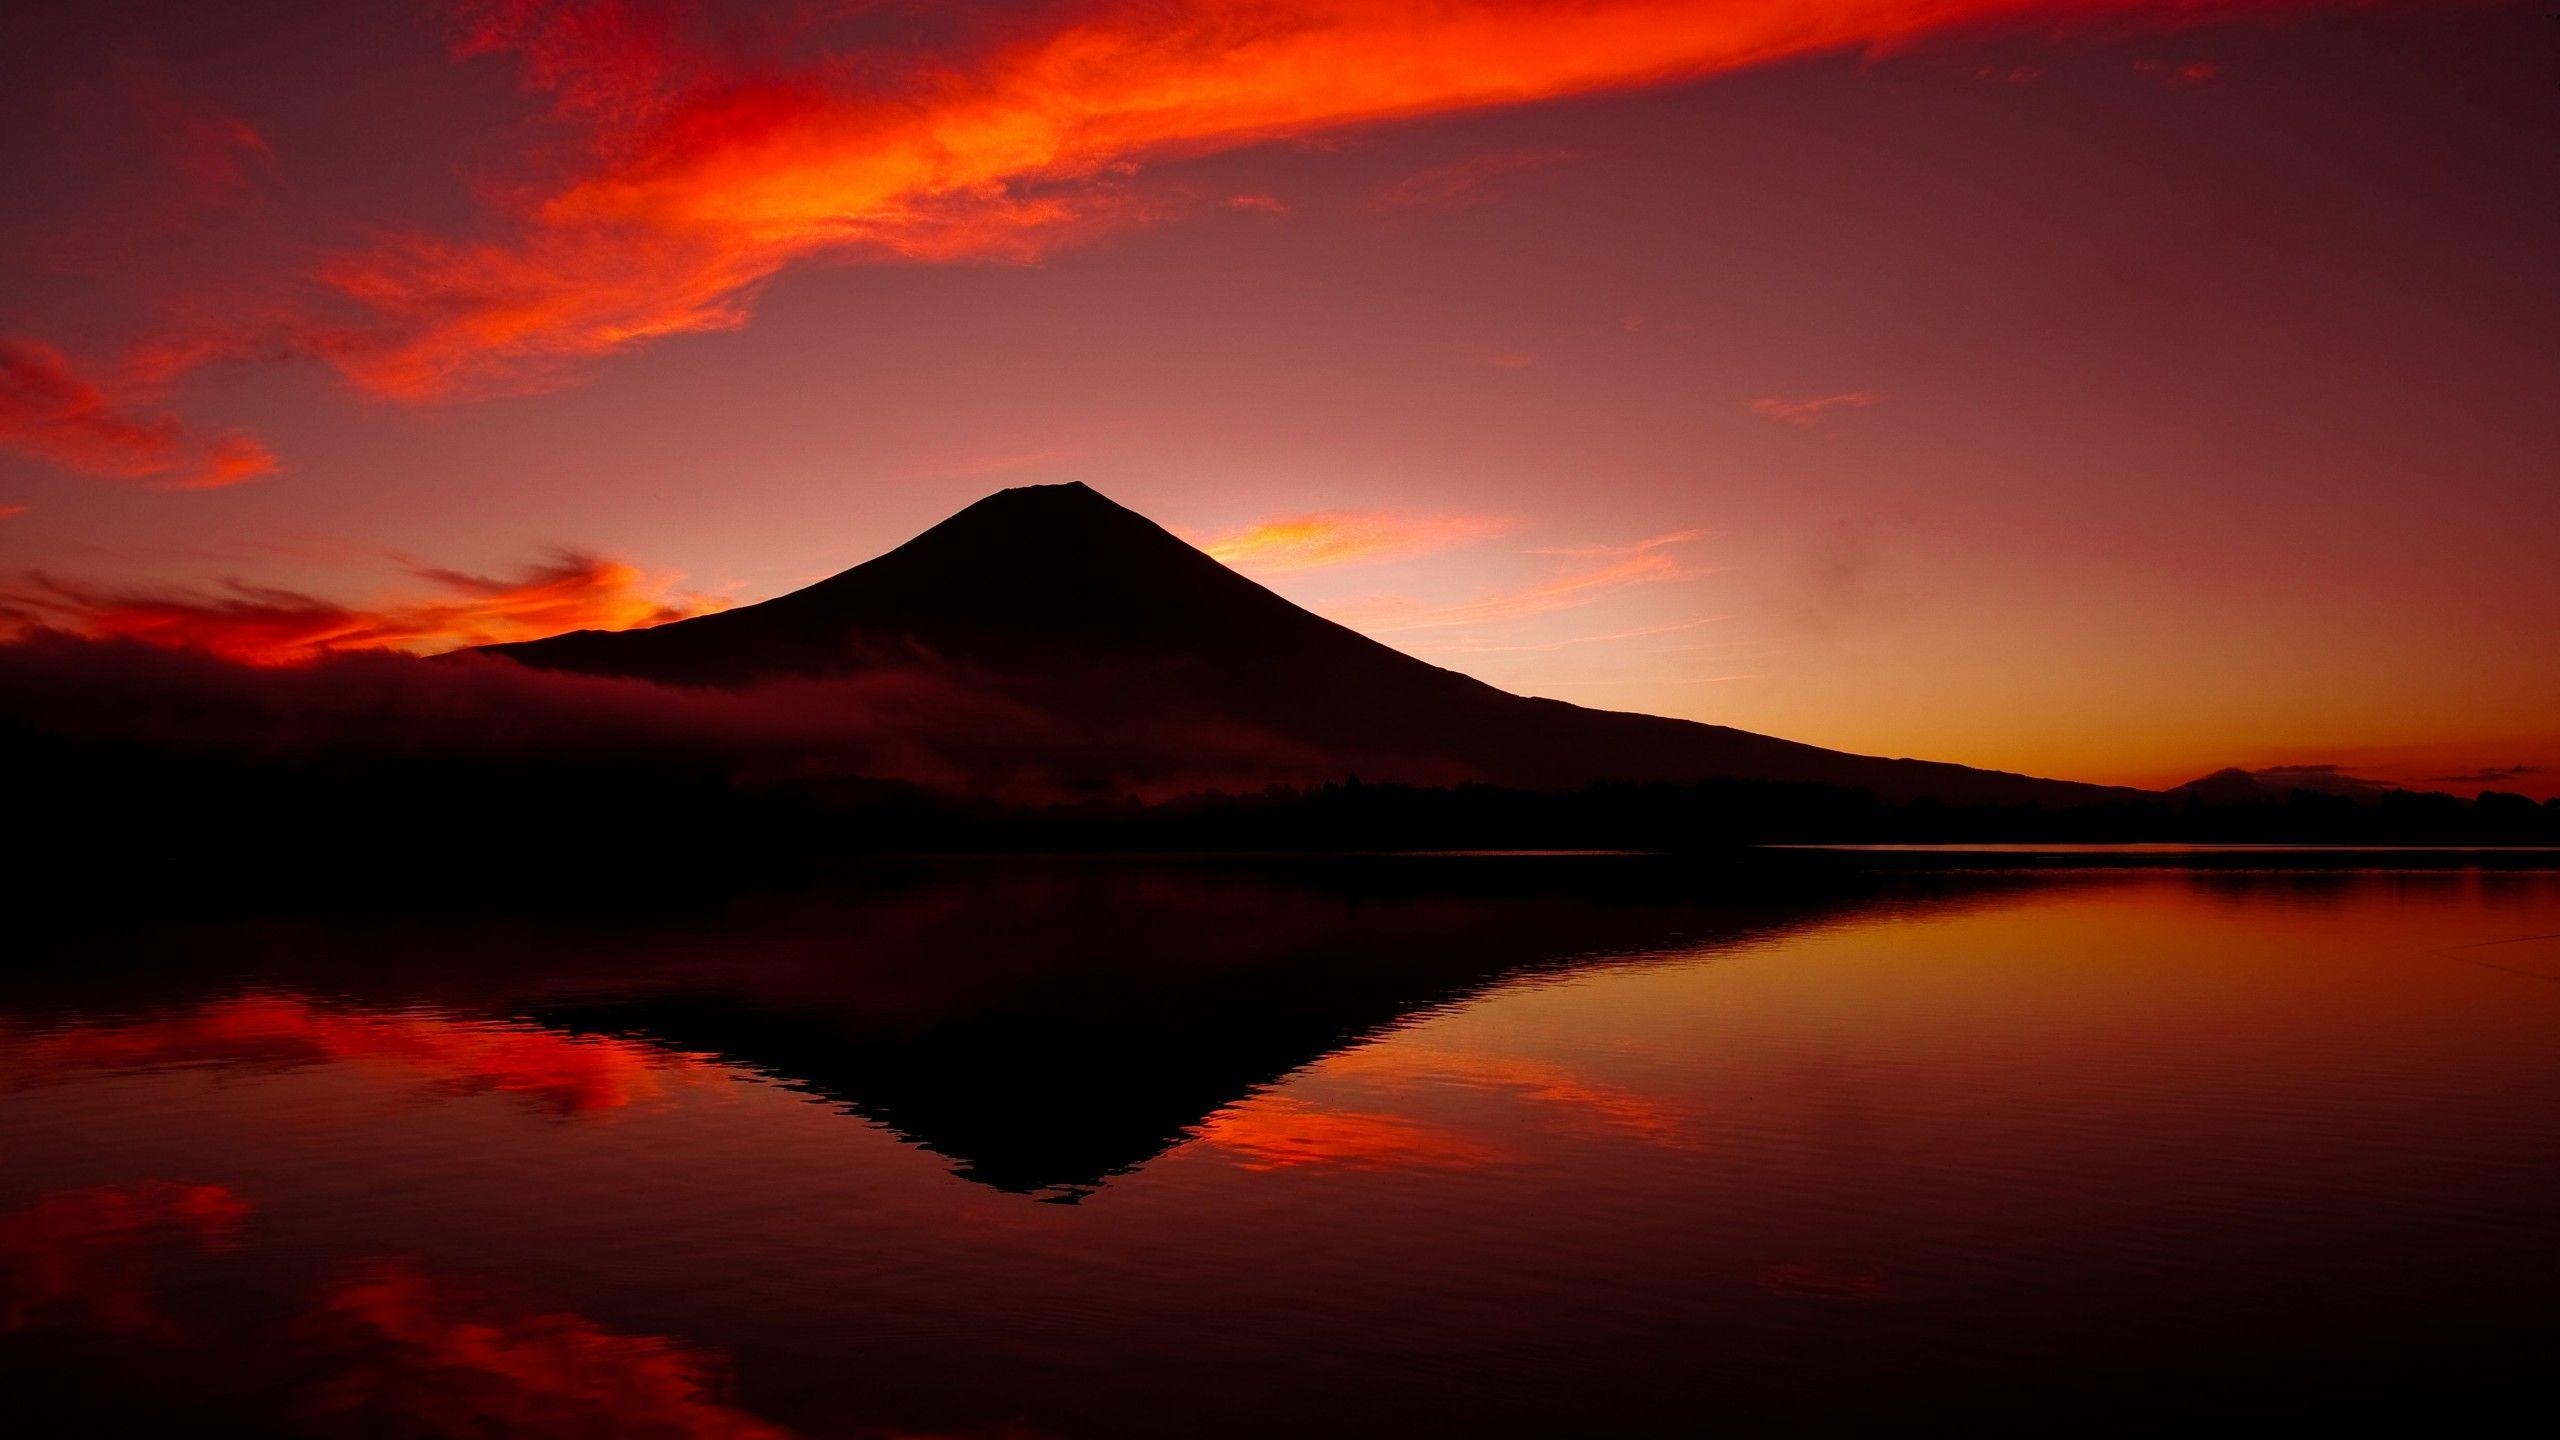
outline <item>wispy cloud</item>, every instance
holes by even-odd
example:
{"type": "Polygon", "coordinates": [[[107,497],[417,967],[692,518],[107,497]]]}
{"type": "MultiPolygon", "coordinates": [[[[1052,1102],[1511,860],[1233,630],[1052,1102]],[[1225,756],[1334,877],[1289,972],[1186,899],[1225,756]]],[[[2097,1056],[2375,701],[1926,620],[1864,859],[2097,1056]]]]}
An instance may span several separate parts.
{"type": "Polygon", "coordinates": [[[1398,605],[1346,622],[1373,635],[1470,625],[1495,625],[1581,607],[1629,588],[1672,581],[1697,573],[1684,566],[1673,551],[1701,537],[1702,531],[1681,531],[1644,540],[1629,546],[1538,552],[1572,558],[1598,560],[1524,586],[1493,591],[1462,602],[1432,606],[1398,605]]]}
{"type": "Polygon", "coordinates": [[[33,623],[101,639],[126,639],[208,652],[255,665],[295,664],[350,651],[389,650],[424,653],[546,636],[576,629],[634,629],[722,608],[725,600],[675,590],[675,577],[649,575],[626,562],[563,550],[509,578],[413,564],[408,572],[431,593],[363,606],[292,590],[229,580],[210,590],[129,590],[87,585],[36,573],[0,595],[0,614],[15,613],[33,623]]]}
{"type": "MultiPolygon", "coordinates": [[[[314,272],[332,304],[275,336],[187,348],[195,356],[316,354],[370,393],[420,402],[565,384],[584,362],[667,337],[747,324],[760,288],[783,270],[827,257],[930,262],[1030,259],[1070,241],[1154,217],[1127,180],[1145,163],[1365,125],[1704,77],[1811,54],[1888,48],[1941,32],[2006,24],[2051,32],[2096,19],[2161,31],[2294,0],[2048,0],[1955,0],[1929,5],[1861,0],[1809,10],[1795,0],[1512,0],[1420,6],[1307,0],[1072,0],[1018,10],[973,11],[956,49],[892,58],[828,44],[822,27],[777,23],[759,32],[682,8],[482,2],[468,6],[461,56],[513,56],[574,141],[569,164],[550,176],[490,177],[502,209],[460,236],[414,231],[332,258],[314,272]]],[[[1405,179],[1383,197],[1393,207],[1463,204],[1493,178],[1558,159],[1559,151],[1477,157],[1405,179]]]]}
{"type": "Polygon", "coordinates": [[[1579,153],[1568,149],[1539,149],[1483,154],[1416,172],[1376,192],[1371,203],[1378,209],[1394,211],[1435,211],[1461,208],[1492,199],[1506,178],[1578,159],[1579,153]]]}
{"type": "Polygon", "coordinates": [[[1634,687],[1709,685],[1763,678],[1755,672],[1693,677],[1628,676],[1624,677],[1541,680],[1534,683],[1534,689],[1561,688],[1634,687]]]}
{"type": "Polygon", "coordinates": [[[260,181],[272,181],[279,170],[275,153],[261,133],[246,120],[187,97],[153,69],[129,66],[125,78],[126,103],[144,127],[152,148],[179,183],[183,206],[199,210],[219,207],[241,197],[260,181]]]}
{"type": "MultiPolygon", "coordinates": [[[[1541,653],[1588,645],[1624,641],[1689,631],[1726,620],[1729,616],[1711,616],[1678,623],[1598,634],[1576,636],[1539,643],[1517,644],[1493,644],[1472,640],[1464,640],[1442,645],[1419,647],[1422,653],[1451,654],[1541,653]]],[[[1729,642],[1739,644],[1756,642],[1729,642]]]]}
{"type": "Polygon", "coordinates": [[[235,431],[207,437],[194,434],[175,415],[147,413],[112,395],[105,384],[80,372],[60,351],[38,341],[0,338],[0,447],[18,450],[80,474],[145,482],[164,489],[216,489],[276,471],[277,456],[253,436],[235,431]]]}
{"type": "Polygon", "coordinates": [[[283,168],[265,136],[248,120],[190,92],[145,46],[119,45],[98,60],[107,74],[91,84],[75,70],[55,75],[58,85],[26,87],[11,120],[29,134],[76,146],[86,191],[77,210],[64,214],[38,204],[20,224],[13,213],[13,239],[31,243],[45,270],[114,281],[190,268],[185,257],[207,238],[204,222],[221,213],[234,243],[244,234],[242,207],[283,194],[283,168]]]}
{"type": "Polygon", "coordinates": [[[1535,555],[1580,559],[1627,557],[1689,544],[1705,538],[1709,531],[1692,528],[1648,537],[1629,544],[1598,544],[1594,545],[1538,548],[1528,552],[1535,555]]]}
{"type": "Polygon", "coordinates": [[[1233,210],[1283,216],[1289,212],[1289,205],[1276,196],[1259,193],[1230,195],[1225,202],[1226,207],[1233,210]]]}
{"type": "Polygon", "coordinates": [[[1418,514],[1396,511],[1331,511],[1267,519],[1199,542],[1201,550],[1239,570],[1270,574],[1419,557],[1477,543],[1509,530],[1514,522],[1495,516],[1418,514]]]}
{"type": "Polygon", "coordinates": [[[1879,398],[1871,392],[1860,390],[1805,397],[1762,396],[1749,402],[1749,408],[1759,415],[1778,422],[1803,425],[1811,424],[1836,411],[1873,407],[1879,398]]]}
{"type": "Polygon", "coordinates": [[[2138,73],[2153,79],[2166,88],[2181,89],[2209,84],[2221,75],[2221,67],[2215,62],[2208,60],[2177,62],[2146,60],[2136,62],[2133,68],[2138,73]]]}

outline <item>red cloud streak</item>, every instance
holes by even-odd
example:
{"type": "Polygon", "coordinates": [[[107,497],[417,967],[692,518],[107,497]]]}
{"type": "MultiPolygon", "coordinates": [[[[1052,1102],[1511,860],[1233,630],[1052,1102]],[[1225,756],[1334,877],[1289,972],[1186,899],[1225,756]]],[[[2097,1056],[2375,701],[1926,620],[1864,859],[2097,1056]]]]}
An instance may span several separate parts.
{"type": "Polygon", "coordinates": [[[365,391],[415,401],[558,385],[577,363],[662,336],[743,325],[757,286],[790,265],[828,254],[930,261],[1024,257],[1133,214],[1125,177],[1133,165],[1332,128],[1702,77],[1808,54],[1893,47],[1954,29],[2031,26],[2043,31],[2106,23],[2161,30],[2235,15],[2301,8],[2308,0],[1784,0],[1083,0],[984,25],[953,53],[839,56],[749,66],[685,43],[681,20],[655,21],[624,5],[485,0],[466,7],[465,55],[513,51],[562,119],[587,128],[585,161],[547,184],[514,187],[515,212],[492,232],[467,239],[410,234],[324,264],[319,278],[363,313],[355,326],[315,327],[293,347],[325,355],[365,391]]]}
{"type": "Polygon", "coordinates": [[[1221,562],[1245,571],[1275,573],[1417,557],[1468,545],[1510,529],[1512,522],[1503,517],[1479,515],[1419,515],[1388,511],[1335,511],[1270,518],[1200,541],[1200,548],[1221,562]]]}
{"type": "Polygon", "coordinates": [[[1765,418],[1789,424],[1810,425],[1837,410],[1869,408],[1876,403],[1876,395],[1866,391],[1851,391],[1824,395],[1796,398],[1765,395],[1750,402],[1750,409],[1765,418]]]}
{"type": "Polygon", "coordinates": [[[275,454],[251,436],[236,431],[208,438],[194,435],[175,416],[144,414],[116,401],[100,383],[80,373],[59,351],[38,341],[0,338],[0,446],[20,450],[82,474],[147,481],[164,488],[199,489],[236,484],[276,470],[275,454]]]}
{"type": "Polygon", "coordinates": [[[256,665],[292,664],[350,651],[391,650],[424,653],[545,636],[575,629],[635,629],[720,608],[724,601],[669,592],[667,582],[620,561],[565,550],[511,578],[492,578],[441,568],[414,567],[412,572],[438,592],[430,598],[359,607],[295,591],[230,582],[219,592],[127,592],[35,575],[0,599],[0,625],[11,611],[52,627],[99,639],[132,639],[156,645],[196,649],[256,665]]]}

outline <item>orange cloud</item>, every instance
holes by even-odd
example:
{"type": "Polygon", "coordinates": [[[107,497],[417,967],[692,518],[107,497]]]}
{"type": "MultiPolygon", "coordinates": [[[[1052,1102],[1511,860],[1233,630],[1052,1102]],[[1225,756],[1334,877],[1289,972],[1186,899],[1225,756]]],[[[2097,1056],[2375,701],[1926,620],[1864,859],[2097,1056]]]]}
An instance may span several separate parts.
{"type": "Polygon", "coordinates": [[[1202,542],[1200,549],[1233,568],[1264,573],[1282,573],[1351,564],[1410,558],[1464,546],[1503,532],[1512,522],[1495,516],[1417,515],[1391,511],[1332,511],[1264,520],[1202,542]]]}
{"type": "Polygon", "coordinates": [[[1688,544],[1706,538],[1709,531],[1692,528],[1648,537],[1629,544],[1618,545],[1600,544],[1577,546],[1543,547],[1529,552],[1540,555],[1581,559],[1629,557],[1688,544]]]}
{"type": "Polygon", "coordinates": [[[0,505],[0,519],[8,519],[27,513],[31,507],[24,505],[0,505]]]}
{"type": "Polygon", "coordinates": [[[143,414],[117,402],[100,383],[80,374],[60,352],[38,341],[0,339],[0,447],[14,448],[81,474],[148,481],[164,489],[201,489],[239,483],[277,470],[276,456],[252,437],[236,431],[206,439],[192,435],[176,416],[143,414]]]}
{"type": "Polygon", "coordinates": [[[239,483],[274,472],[280,468],[279,458],[264,443],[245,433],[231,432],[215,439],[204,448],[201,461],[193,472],[166,482],[164,489],[212,489],[239,483]]]}
{"type": "MultiPolygon", "coordinates": [[[[1813,53],[1890,47],[1956,28],[2122,21],[2166,28],[2300,3],[2293,0],[1846,0],[1813,8],[1788,0],[1484,0],[1407,5],[1352,0],[1085,0],[994,23],[960,51],[885,71],[877,58],[729,64],[625,7],[485,2],[472,5],[462,54],[515,53],[564,119],[590,128],[589,162],[549,187],[514,187],[528,197],[495,236],[460,241],[413,235],[327,263],[319,278],[367,317],[307,341],[365,390],[422,401],[559,384],[574,364],[660,337],[745,324],[757,288],[786,267],[827,254],[918,260],[1023,259],[1134,214],[1124,179],[1137,164],[1347,126],[1696,78],[1813,53]]],[[[1419,185],[1416,197],[1463,195],[1482,174],[1419,185]]]]}
{"type": "Polygon", "coordinates": [[[1764,396],[1749,402],[1754,412],[1772,420],[1795,424],[1811,424],[1826,414],[1843,409],[1867,408],[1877,403],[1877,396],[1867,391],[1852,391],[1819,396],[1798,398],[1764,396]]]}
{"type": "Polygon", "coordinates": [[[1602,559],[1603,563],[1579,569],[1520,588],[1490,592],[1468,601],[1438,606],[1394,606],[1348,623],[1373,635],[1465,625],[1506,623],[1587,605],[1626,588],[1681,579],[1693,573],[1670,550],[1702,537],[1703,531],[1684,531],[1640,541],[1630,546],[1541,551],[1534,553],[1602,559]]]}
{"type": "Polygon", "coordinates": [[[672,591],[672,577],[654,577],[620,561],[565,550],[511,578],[498,578],[414,565],[410,574],[436,589],[434,597],[357,607],[296,591],[229,581],[218,592],[127,592],[94,588],[38,575],[1,601],[38,622],[90,637],[204,650],[233,660],[262,665],[293,664],[347,651],[386,650],[425,653],[540,637],[577,629],[635,629],[722,608],[724,600],[672,591]]]}
{"type": "Polygon", "coordinates": [[[1399,1116],[1331,1109],[1284,1096],[1266,1095],[1218,1113],[1199,1128],[1196,1141],[1231,1154],[1244,1169],[1259,1171],[1307,1167],[1366,1170],[1471,1168],[1500,1161],[1501,1153],[1448,1131],[1399,1116]]]}
{"type": "MultiPolygon", "coordinates": [[[[1431,647],[1417,653],[1477,654],[1549,652],[1591,644],[1608,643],[1688,631],[1725,620],[1729,616],[1710,616],[1687,621],[1630,630],[1574,636],[1540,643],[1498,644],[1470,641],[1431,647]]],[[[1729,648],[1760,643],[1748,641],[1716,642],[1707,648],[1729,648]]]]}
{"type": "Polygon", "coordinates": [[[539,1311],[486,1295],[455,1281],[394,1263],[334,1283],[305,1329],[330,1346],[336,1371],[303,1399],[305,1419],[359,1434],[655,1436],[675,1440],[785,1440],[792,1433],[719,1398],[720,1357],[667,1337],[614,1330],[576,1313],[539,1311]]]}
{"type": "Polygon", "coordinates": [[[170,1240],[187,1239],[208,1250],[228,1242],[251,1207],[224,1186],[159,1182],[55,1192],[0,1217],[0,1333],[18,1331],[38,1323],[71,1323],[116,1333],[159,1332],[168,1326],[152,1304],[150,1276],[153,1251],[170,1240]]]}
{"type": "Polygon", "coordinates": [[[41,1084],[81,1072],[200,1066],[275,1071],[332,1063],[366,1066],[425,1081],[446,1094],[509,1094],[551,1114],[576,1115],[623,1109],[665,1094],[669,1079],[706,1074],[702,1061],[623,1038],[570,1036],[521,1022],[465,1021],[424,1013],[380,1013],[324,1007],[291,995],[254,995],[207,1005],[191,1012],[113,1024],[78,1025],[12,1039],[0,1033],[0,1080],[14,1086],[41,1084]]]}

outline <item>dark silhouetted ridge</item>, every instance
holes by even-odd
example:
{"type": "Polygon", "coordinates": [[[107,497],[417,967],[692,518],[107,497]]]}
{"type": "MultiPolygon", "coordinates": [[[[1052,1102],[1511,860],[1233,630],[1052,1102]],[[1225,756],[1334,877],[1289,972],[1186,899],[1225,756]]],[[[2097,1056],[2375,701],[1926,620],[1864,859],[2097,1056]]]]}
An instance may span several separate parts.
{"type": "Polygon", "coordinates": [[[1886,798],[2068,805],[2110,793],[2091,787],[1943,764],[1852,755],[1712,725],[1517,696],[1413,658],[1295,606],[1081,483],[1011,488],[981,500],[887,554],[794,593],[747,607],[637,631],[573,633],[489,650],[530,666],[688,685],[742,687],[780,679],[920,666],[993,688],[1065,729],[1106,731],[1140,715],[1252,740],[1273,757],[1269,780],[1303,781],[1347,774],[1433,785],[1476,781],[1555,790],[1605,781],[1779,780],[1865,787],[1886,798]]]}

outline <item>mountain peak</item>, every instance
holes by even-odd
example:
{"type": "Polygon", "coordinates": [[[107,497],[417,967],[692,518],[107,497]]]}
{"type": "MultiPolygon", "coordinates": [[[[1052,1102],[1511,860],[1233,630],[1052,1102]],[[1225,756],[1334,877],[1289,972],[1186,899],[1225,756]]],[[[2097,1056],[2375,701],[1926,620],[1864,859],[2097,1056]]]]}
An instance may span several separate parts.
{"type": "Polygon", "coordinates": [[[1293,604],[1087,485],[1075,482],[1007,488],[987,496],[886,554],[795,593],[727,611],[626,633],[585,632],[490,649],[529,666],[735,688],[790,678],[901,670],[957,677],[1056,732],[1094,743],[1136,729],[1180,735],[1200,754],[1253,754],[1232,777],[1371,775],[1429,784],[1476,780],[1559,789],[1601,780],[1684,781],[1732,777],[1864,787],[1882,795],[2013,801],[2094,798],[2095,790],[1952,766],[1861,757],[1684,720],[1605,712],[1511,694],[1397,651],[1293,604]]]}
{"type": "Polygon", "coordinates": [[[1124,509],[1081,480],[1007,487],[989,494],[956,513],[961,514],[990,509],[1009,510],[1102,506],[1114,509],[1124,509]]]}
{"type": "Polygon", "coordinates": [[[1225,568],[1152,521],[1080,482],[1006,488],[978,500],[889,553],[801,592],[813,600],[891,586],[922,612],[944,614],[979,606],[1014,612],[1034,624],[1058,619],[1061,609],[1111,610],[1112,623],[1146,629],[1165,618],[1148,612],[1202,605],[1256,604],[1243,593],[1285,605],[1253,583],[1225,568]]]}
{"type": "Polygon", "coordinates": [[[959,511],[952,518],[974,514],[1072,513],[1076,512],[1136,514],[1082,481],[1063,482],[1009,487],[997,490],[959,511]]]}
{"type": "MultiPolygon", "coordinates": [[[[928,550],[957,541],[1055,553],[1081,545],[1138,539],[1181,545],[1177,539],[1139,513],[1121,505],[1081,481],[1009,487],[983,497],[890,554],[897,555],[922,548],[928,550]]],[[[1035,561],[1034,554],[1005,556],[1015,563],[1035,561]]]]}
{"type": "Polygon", "coordinates": [[[528,664],[735,686],[781,675],[839,673],[910,656],[1010,670],[1075,668],[1135,657],[1150,665],[1169,656],[1211,656],[1222,666],[1346,643],[1392,653],[1299,608],[1219,563],[1143,516],[1079,482],[1007,488],[986,496],[885,554],[784,597],[650,629],[617,633],[589,632],[491,649],[528,664]]]}

